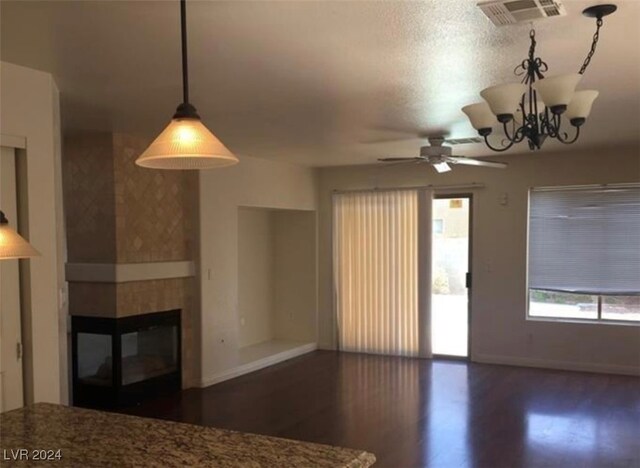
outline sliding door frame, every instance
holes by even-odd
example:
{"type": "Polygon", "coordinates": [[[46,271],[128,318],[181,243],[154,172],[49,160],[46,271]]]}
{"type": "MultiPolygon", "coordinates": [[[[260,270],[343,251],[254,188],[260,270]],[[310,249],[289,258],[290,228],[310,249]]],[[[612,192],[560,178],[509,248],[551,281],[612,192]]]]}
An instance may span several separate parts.
{"type": "Polygon", "coordinates": [[[472,346],[472,295],[474,282],[473,273],[473,230],[474,212],[473,193],[465,192],[466,193],[433,192],[433,200],[442,199],[458,199],[465,198],[469,200],[469,208],[468,223],[469,229],[468,252],[468,275],[465,279],[467,287],[467,356],[454,356],[438,354],[433,354],[432,358],[460,361],[471,361],[472,351],[471,344],[472,346]]]}

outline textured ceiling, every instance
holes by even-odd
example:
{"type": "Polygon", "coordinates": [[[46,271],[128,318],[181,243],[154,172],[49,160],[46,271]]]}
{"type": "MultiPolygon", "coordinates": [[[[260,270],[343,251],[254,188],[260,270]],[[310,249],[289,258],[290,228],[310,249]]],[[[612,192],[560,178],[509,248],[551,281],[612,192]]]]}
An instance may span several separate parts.
{"type": "MultiPolygon", "coordinates": [[[[489,85],[514,80],[512,70],[527,54],[529,24],[496,28],[470,0],[436,0],[417,2],[214,1],[188,1],[189,43],[192,99],[207,125],[240,157],[246,155],[317,166],[368,163],[382,156],[412,156],[418,153],[420,139],[386,142],[376,141],[406,136],[395,129],[462,137],[475,135],[459,108],[478,99],[478,91],[489,85]]],[[[109,129],[154,135],[164,127],[180,100],[179,12],[178,1],[70,1],[43,2],[1,0],[1,60],[52,72],[61,91],[64,129],[109,129]]],[[[601,90],[579,145],[588,146],[640,140],[640,0],[618,1],[619,11],[606,19],[598,50],[581,86],[601,90]]],[[[577,71],[588,50],[595,24],[579,12],[595,2],[565,1],[569,16],[537,24],[539,55],[548,62],[551,74],[577,71]]],[[[481,145],[457,145],[455,153],[481,157],[491,153],[481,145]]],[[[546,143],[545,150],[557,148],[556,143],[546,143]]]]}

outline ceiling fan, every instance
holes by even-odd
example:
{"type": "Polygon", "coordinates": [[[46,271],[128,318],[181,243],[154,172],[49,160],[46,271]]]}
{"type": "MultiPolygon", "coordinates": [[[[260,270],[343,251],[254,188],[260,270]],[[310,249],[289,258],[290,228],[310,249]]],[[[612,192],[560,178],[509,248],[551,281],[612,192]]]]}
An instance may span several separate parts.
{"type": "Polygon", "coordinates": [[[404,163],[402,162],[426,163],[431,164],[438,173],[447,172],[451,170],[451,165],[461,164],[462,165],[479,166],[503,169],[507,167],[506,163],[485,160],[452,155],[452,148],[447,146],[443,146],[444,138],[440,137],[432,137],[429,139],[431,146],[422,146],[420,149],[420,155],[416,157],[391,157],[377,159],[381,162],[390,163],[404,163]]]}

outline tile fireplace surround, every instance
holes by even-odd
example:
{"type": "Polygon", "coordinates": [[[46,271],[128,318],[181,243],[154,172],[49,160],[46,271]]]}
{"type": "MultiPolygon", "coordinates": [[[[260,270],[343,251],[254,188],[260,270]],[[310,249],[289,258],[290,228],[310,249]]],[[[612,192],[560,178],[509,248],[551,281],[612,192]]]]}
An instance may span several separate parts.
{"type": "Polygon", "coordinates": [[[197,220],[197,174],[186,171],[156,171],[138,167],[133,163],[149,142],[144,139],[123,134],[85,132],[65,135],[63,147],[63,170],[68,261],[66,272],[69,285],[69,307],[71,315],[117,318],[173,309],[182,309],[182,382],[184,389],[193,386],[198,379],[197,354],[193,322],[195,293],[194,266],[197,220]]]}

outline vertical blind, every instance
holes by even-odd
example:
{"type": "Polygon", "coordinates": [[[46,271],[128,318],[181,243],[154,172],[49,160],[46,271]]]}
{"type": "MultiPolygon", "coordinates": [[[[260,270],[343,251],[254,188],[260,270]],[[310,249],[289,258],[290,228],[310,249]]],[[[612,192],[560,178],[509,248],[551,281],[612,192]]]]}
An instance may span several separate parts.
{"type": "Polygon", "coordinates": [[[530,196],[529,259],[529,288],[534,289],[599,295],[597,294],[640,295],[640,185],[620,185],[616,186],[596,186],[576,188],[532,189],[530,196]]]}
{"type": "Polygon", "coordinates": [[[414,190],[390,190],[384,191],[347,193],[334,195],[334,229],[333,234],[335,297],[340,349],[347,351],[408,356],[423,356],[428,353],[426,313],[426,298],[430,296],[430,281],[426,278],[428,261],[424,261],[426,244],[420,240],[421,233],[430,234],[430,229],[420,229],[429,219],[430,203],[422,203],[421,199],[426,196],[424,191],[414,190]]]}

